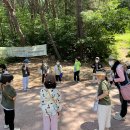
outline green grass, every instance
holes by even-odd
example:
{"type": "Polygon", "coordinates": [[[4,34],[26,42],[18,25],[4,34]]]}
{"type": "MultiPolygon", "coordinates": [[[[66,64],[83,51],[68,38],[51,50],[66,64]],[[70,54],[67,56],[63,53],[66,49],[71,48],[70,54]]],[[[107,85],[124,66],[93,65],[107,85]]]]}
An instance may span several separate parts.
{"type": "Polygon", "coordinates": [[[126,31],[126,33],[122,34],[117,34],[115,35],[115,39],[116,41],[114,46],[115,50],[112,51],[115,51],[116,49],[119,58],[123,59],[127,57],[128,56],[129,58],[130,54],[130,31],[126,31]]]}
{"type": "Polygon", "coordinates": [[[130,46],[130,31],[128,31],[124,34],[116,34],[115,37],[116,43],[115,43],[117,47],[122,47],[129,48],[130,46]]]}

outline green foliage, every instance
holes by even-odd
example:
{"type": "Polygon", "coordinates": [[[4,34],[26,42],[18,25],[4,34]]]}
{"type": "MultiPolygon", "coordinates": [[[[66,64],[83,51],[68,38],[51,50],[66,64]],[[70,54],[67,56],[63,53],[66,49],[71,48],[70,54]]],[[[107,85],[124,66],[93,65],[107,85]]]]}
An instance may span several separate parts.
{"type": "MultiPolygon", "coordinates": [[[[67,14],[65,14],[64,9],[64,1],[62,0],[60,1],[56,1],[56,5],[55,9],[58,17],[54,18],[52,9],[48,9],[46,12],[47,23],[50,31],[58,49],[63,59],[72,60],[76,56],[81,56],[82,59],[92,59],[96,56],[99,56],[104,59],[111,53],[118,54],[116,45],[114,46],[115,39],[114,35],[117,33],[124,33],[126,28],[130,28],[130,11],[126,8],[118,8],[120,4],[118,0],[112,0],[108,2],[103,1],[98,4],[99,0],[94,0],[92,4],[90,0],[87,1],[83,0],[83,11],[81,14],[83,21],[83,36],[79,39],[76,34],[77,32],[77,20],[75,12],[76,12],[75,1],[68,3],[67,10],[67,14]]],[[[16,13],[17,19],[24,34],[26,38],[26,46],[31,45],[29,46],[35,45],[48,44],[48,54],[55,54],[52,46],[49,41],[47,33],[45,30],[45,28],[41,22],[38,9],[33,19],[31,17],[30,8],[27,3],[23,6],[20,6],[17,2],[16,7],[16,13]]],[[[19,38],[17,34],[15,28],[12,32],[9,22],[9,19],[7,14],[7,10],[0,4],[0,46],[20,46],[19,38]]],[[[41,6],[45,5],[44,0],[40,0],[41,6]]]]}
{"type": "Polygon", "coordinates": [[[5,59],[6,58],[0,58],[0,64],[6,64],[7,63],[5,59]]]}
{"type": "Polygon", "coordinates": [[[130,57],[130,50],[127,55],[127,57],[130,57]]]}
{"type": "Polygon", "coordinates": [[[6,57],[4,58],[0,58],[0,64],[5,64],[16,63],[20,62],[24,60],[23,58],[15,57],[6,57]]]}

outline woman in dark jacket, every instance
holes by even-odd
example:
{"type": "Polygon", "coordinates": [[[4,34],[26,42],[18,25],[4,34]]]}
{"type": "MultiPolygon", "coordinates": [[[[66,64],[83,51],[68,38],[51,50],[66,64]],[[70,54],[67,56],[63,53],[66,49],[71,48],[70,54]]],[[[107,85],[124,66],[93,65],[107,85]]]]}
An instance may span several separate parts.
{"type": "Polygon", "coordinates": [[[115,114],[114,119],[119,120],[124,120],[127,113],[127,101],[123,99],[120,89],[120,87],[126,85],[129,81],[128,77],[126,73],[123,65],[113,56],[109,56],[109,65],[110,65],[112,70],[114,74],[114,78],[113,78],[112,82],[114,82],[117,87],[119,91],[121,104],[121,109],[120,113],[115,114]]]}
{"type": "Polygon", "coordinates": [[[95,63],[92,64],[91,67],[93,70],[93,81],[97,80],[96,79],[95,73],[98,71],[102,71],[103,70],[103,66],[100,62],[100,58],[98,57],[95,58],[95,63]]]}

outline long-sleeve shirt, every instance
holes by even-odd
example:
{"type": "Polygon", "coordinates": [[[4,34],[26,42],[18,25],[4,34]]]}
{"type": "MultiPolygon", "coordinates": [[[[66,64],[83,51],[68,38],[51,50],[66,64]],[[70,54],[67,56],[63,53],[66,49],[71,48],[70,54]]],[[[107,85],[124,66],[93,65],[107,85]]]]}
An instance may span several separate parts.
{"type": "Polygon", "coordinates": [[[22,73],[23,77],[28,77],[30,74],[29,68],[27,66],[26,68],[24,64],[22,67],[22,73]]]}
{"type": "Polygon", "coordinates": [[[55,75],[60,75],[62,72],[62,66],[60,65],[55,65],[54,69],[55,75]]]}
{"type": "Polygon", "coordinates": [[[49,66],[43,66],[42,64],[41,68],[42,74],[45,74],[49,73],[49,66]]]}
{"type": "Polygon", "coordinates": [[[74,72],[80,71],[81,64],[80,61],[75,61],[74,68],[74,72]]]}
{"type": "Polygon", "coordinates": [[[114,82],[121,82],[125,81],[125,78],[123,64],[122,66],[121,64],[117,66],[116,71],[117,74],[119,78],[114,78],[114,82]]]}
{"type": "Polygon", "coordinates": [[[61,111],[62,107],[61,102],[61,96],[60,92],[56,89],[49,89],[43,88],[42,90],[41,88],[40,95],[40,107],[42,110],[44,116],[54,115],[58,113],[57,112],[61,111]],[[56,110],[55,106],[57,106],[58,109],[56,110]]]}
{"type": "Polygon", "coordinates": [[[95,72],[99,71],[103,69],[103,65],[100,63],[95,63],[90,67],[93,68],[93,73],[97,73],[95,72]]]}

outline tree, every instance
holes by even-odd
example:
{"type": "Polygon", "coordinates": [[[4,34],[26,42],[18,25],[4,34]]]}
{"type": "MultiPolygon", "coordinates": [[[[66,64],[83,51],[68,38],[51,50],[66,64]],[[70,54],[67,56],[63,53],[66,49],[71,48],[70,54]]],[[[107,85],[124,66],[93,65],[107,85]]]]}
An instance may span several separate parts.
{"type": "Polygon", "coordinates": [[[15,26],[17,32],[20,38],[21,45],[24,46],[25,46],[25,37],[21,29],[16,17],[15,12],[15,11],[11,5],[12,4],[8,1],[10,0],[3,0],[3,2],[5,6],[9,13],[11,20],[12,18],[13,23],[15,26]]]}
{"type": "Polygon", "coordinates": [[[55,41],[54,41],[51,33],[50,32],[49,28],[48,23],[45,16],[45,11],[44,7],[42,7],[39,3],[39,11],[42,24],[45,26],[45,29],[48,35],[50,41],[53,47],[55,52],[58,59],[61,60],[61,57],[59,52],[56,46],[55,41]]]}

